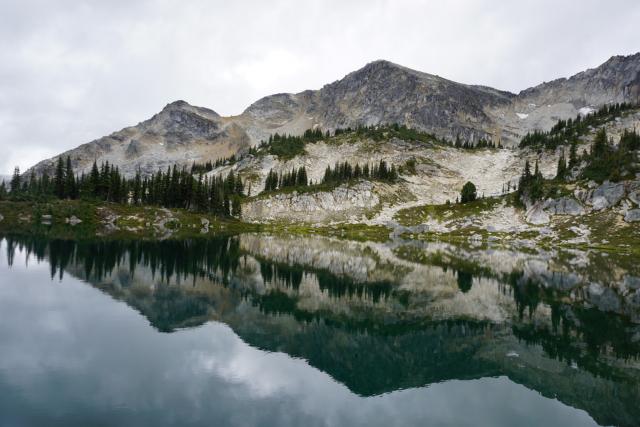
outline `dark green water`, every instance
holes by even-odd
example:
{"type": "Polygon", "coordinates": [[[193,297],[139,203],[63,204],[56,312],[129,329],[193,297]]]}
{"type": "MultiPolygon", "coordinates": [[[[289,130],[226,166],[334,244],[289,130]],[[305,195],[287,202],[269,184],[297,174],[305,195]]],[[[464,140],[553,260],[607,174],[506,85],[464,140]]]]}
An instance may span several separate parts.
{"type": "Polygon", "coordinates": [[[328,239],[245,235],[218,239],[175,242],[71,242],[6,237],[0,240],[0,426],[191,426],[324,426],[408,426],[576,426],[605,425],[638,426],[640,417],[640,272],[635,258],[591,252],[540,252],[488,247],[477,248],[409,242],[385,245],[344,242],[328,239]]]}

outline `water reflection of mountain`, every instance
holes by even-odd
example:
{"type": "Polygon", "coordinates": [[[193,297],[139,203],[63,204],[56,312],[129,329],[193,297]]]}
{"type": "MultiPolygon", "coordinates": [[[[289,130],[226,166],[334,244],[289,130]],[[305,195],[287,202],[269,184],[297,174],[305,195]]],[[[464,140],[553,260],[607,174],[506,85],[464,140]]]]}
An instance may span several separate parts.
{"type": "Polygon", "coordinates": [[[153,242],[80,242],[7,239],[9,260],[16,246],[24,246],[35,257],[49,260],[52,276],[71,273],[139,311],[160,331],[168,332],[214,320],[225,322],[250,345],[270,351],[281,351],[308,360],[313,367],[323,370],[361,396],[369,396],[441,381],[504,375],[545,395],[586,410],[601,424],[635,425],[640,416],[640,366],[637,360],[640,351],[639,302],[635,272],[609,259],[610,272],[600,266],[591,272],[592,255],[576,254],[565,259],[512,252],[483,250],[468,253],[445,246],[411,247],[414,262],[387,247],[322,239],[300,239],[250,235],[209,240],[153,242]],[[600,277],[613,280],[605,285],[600,277]]]}

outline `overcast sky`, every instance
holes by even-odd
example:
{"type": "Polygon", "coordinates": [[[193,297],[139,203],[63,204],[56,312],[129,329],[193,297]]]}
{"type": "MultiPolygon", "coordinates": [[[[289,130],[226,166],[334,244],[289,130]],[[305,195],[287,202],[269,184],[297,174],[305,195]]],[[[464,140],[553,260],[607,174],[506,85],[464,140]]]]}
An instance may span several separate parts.
{"type": "Polygon", "coordinates": [[[223,115],[238,114],[260,97],[274,93],[316,89],[376,59],[384,59],[461,82],[487,85],[516,92],[536,84],[594,67],[616,54],[629,54],[640,51],[640,4],[637,0],[579,1],[542,0],[506,2],[502,1],[330,0],[325,1],[285,0],[225,1],[201,0],[86,0],[0,0],[0,174],[11,172],[15,164],[24,169],[42,159],[146,119],[170,102],[179,99],[210,108],[223,115]]]}

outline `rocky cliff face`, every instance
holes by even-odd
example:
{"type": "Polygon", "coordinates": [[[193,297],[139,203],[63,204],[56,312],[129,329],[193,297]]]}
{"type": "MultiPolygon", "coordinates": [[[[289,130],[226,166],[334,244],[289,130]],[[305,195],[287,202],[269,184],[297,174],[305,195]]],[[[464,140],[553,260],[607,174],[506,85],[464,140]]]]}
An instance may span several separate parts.
{"type": "Polygon", "coordinates": [[[483,110],[489,106],[508,105],[514,94],[477,86],[470,86],[450,81],[440,77],[416,71],[385,61],[375,61],[337,81],[327,85],[318,91],[308,91],[293,95],[280,94],[264,98],[252,105],[242,114],[241,119],[247,123],[253,121],[260,129],[255,129],[253,134],[263,138],[276,131],[283,133],[298,133],[310,127],[318,126],[324,130],[387,123],[402,123],[414,128],[431,132],[439,136],[452,139],[459,135],[463,138],[477,140],[484,137],[491,137],[492,121],[483,110]]]}
{"type": "MultiPolygon", "coordinates": [[[[198,161],[222,158],[249,148],[250,138],[238,125],[223,118],[211,110],[192,106],[182,100],[167,105],[160,113],[148,120],[93,141],[61,154],[63,157],[70,156],[76,173],[89,172],[95,159],[99,163],[108,162],[117,166],[128,176],[134,175],[138,168],[144,175],[175,164],[183,165],[198,161]]],[[[52,173],[57,157],[38,163],[34,169],[39,174],[45,171],[52,173]]]]}
{"type": "Polygon", "coordinates": [[[626,102],[636,104],[640,103],[640,53],[628,56],[614,56],[598,67],[581,72],[569,78],[562,78],[521,91],[508,106],[502,105],[497,108],[490,108],[488,113],[492,118],[503,139],[507,141],[517,141],[527,132],[537,129],[548,130],[560,119],[566,119],[581,114],[586,114],[604,104],[626,102]]]}
{"type": "MultiPolygon", "coordinates": [[[[243,150],[274,133],[301,134],[304,130],[315,127],[328,130],[344,127],[397,122],[450,139],[460,136],[473,141],[484,138],[502,141],[506,145],[517,143],[526,132],[536,129],[547,130],[559,119],[565,119],[610,102],[638,102],[640,95],[640,53],[630,56],[616,56],[595,69],[587,70],[567,79],[560,79],[525,90],[517,95],[486,87],[461,84],[436,76],[416,71],[385,61],[376,61],[316,91],[306,91],[296,94],[279,94],[266,97],[254,103],[239,116],[225,118],[208,109],[191,106],[181,101],[170,104],[158,114],[149,120],[78,147],[63,154],[70,155],[77,172],[86,171],[94,160],[114,163],[131,176],[138,167],[145,173],[176,163],[181,164],[219,159],[243,150]]],[[[56,158],[39,163],[35,170],[39,172],[51,167],[56,158]]]]}

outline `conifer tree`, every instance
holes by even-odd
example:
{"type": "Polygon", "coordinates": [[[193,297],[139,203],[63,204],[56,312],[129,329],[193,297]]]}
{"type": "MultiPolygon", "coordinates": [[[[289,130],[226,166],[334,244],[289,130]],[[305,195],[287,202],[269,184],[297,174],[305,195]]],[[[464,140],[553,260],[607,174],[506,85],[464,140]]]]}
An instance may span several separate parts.
{"type": "Polygon", "coordinates": [[[16,196],[20,193],[21,189],[21,180],[20,171],[19,167],[15,167],[14,172],[12,179],[10,183],[10,187],[12,195],[12,197],[16,196]]]}
{"type": "Polygon", "coordinates": [[[569,157],[568,168],[572,168],[577,165],[578,161],[577,154],[577,141],[573,140],[570,145],[569,157]]]}
{"type": "Polygon", "coordinates": [[[64,171],[65,176],[64,193],[66,197],[72,199],[76,198],[76,185],[75,178],[73,173],[73,169],[72,169],[70,156],[67,156],[66,162],[65,173],[64,171]]]}
{"type": "Polygon", "coordinates": [[[55,173],[54,182],[54,189],[56,197],[63,199],[65,196],[65,181],[64,166],[63,162],[62,157],[58,157],[57,162],[55,173]]]}
{"type": "Polygon", "coordinates": [[[477,191],[475,186],[472,182],[468,181],[469,182],[465,183],[461,191],[460,200],[461,203],[465,203],[475,201],[477,197],[477,191]]]}
{"type": "Polygon", "coordinates": [[[564,154],[564,150],[562,150],[559,158],[558,161],[557,169],[556,178],[561,179],[565,176],[567,171],[567,167],[566,160],[564,154]]]}
{"type": "Polygon", "coordinates": [[[239,196],[238,195],[234,195],[232,202],[232,213],[231,211],[232,216],[239,218],[241,217],[241,211],[242,213],[241,204],[241,200],[239,196]]]}

